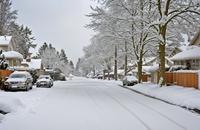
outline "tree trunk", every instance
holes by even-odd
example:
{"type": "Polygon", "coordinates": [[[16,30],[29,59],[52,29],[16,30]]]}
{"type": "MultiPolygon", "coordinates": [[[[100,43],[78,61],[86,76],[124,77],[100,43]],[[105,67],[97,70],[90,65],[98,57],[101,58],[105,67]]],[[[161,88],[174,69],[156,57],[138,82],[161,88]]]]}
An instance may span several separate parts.
{"type": "Polygon", "coordinates": [[[165,84],[165,52],[166,38],[166,26],[162,26],[162,24],[159,28],[160,32],[161,37],[162,35],[163,40],[159,45],[159,56],[160,62],[159,67],[160,71],[159,76],[159,82],[161,86],[165,84]]]}
{"type": "Polygon", "coordinates": [[[93,66],[93,76],[97,75],[96,74],[95,66],[93,66]]]}
{"type": "Polygon", "coordinates": [[[165,84],[165,45],[161,44],[159,46],[160,55],[159,53],[160,62],[159,66],[160,70],[159,77],[160,79],[158,80],[162,83],[160,84],[161,86],[165,84]],[[163,81],[160,81],[161,80],[163,81]]]}
{"type": "Polygon", "coordinates": [[[106,70],[103,70],[103,80],[105,80],[105,74],[106,70]]]}
{"type": "Polygon", "coordinates": [[[138,62],[138,82],[141,83],[142,79],[142,59],[140,58],[138,62]]]}
{"type": "Polygon", "coordinates": [[[114,57],[115,61],[114,72],[114,79],[117,80],[118,80],[117,66],[117,46],[115,44],[115,59],[114,57]]]}
{"type": "Polygon", "coordinates": [[[124,72],[124,76],[128,75],[127,74],[128,69],[127,66],[128,62],[127,64],[128,60],[127,62],[128,59],[127,52],[128,51],[127,46],[127,42],[125,42],[125,59],[124,72]]]}

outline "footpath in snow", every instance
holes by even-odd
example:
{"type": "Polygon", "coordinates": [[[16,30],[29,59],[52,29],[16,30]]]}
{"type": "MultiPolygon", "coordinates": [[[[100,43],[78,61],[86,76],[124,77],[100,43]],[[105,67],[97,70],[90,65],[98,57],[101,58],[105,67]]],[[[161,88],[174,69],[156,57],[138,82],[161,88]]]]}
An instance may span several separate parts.
{"type": "Polygon", "coordinates": [[[141,83],[143,84],[138,84],[134,86],[129,86],[127,87],[133,90],[155,98],[160,99],[173,104],[180,106],[185,107],[189,109],[196,109],[200,110],[200,91],[196,89],[192,88],[187,88],[179,86],[168,86],[158,87],[160,86],[156,84],[146,83],[141,83]]]}

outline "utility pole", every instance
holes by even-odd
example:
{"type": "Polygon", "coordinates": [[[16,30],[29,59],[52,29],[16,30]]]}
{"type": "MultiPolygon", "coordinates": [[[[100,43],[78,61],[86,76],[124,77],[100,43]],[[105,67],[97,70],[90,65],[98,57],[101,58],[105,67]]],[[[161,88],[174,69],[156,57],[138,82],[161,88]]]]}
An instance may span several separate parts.
{"type": "Polygon", "coordinates": [[[114,72],[114,79],[117,80],[118,80],[117,66],[117,45],[115,45],[115,56],[114,61],[115,59],[114,72]]]}
{"type": "Polygon", "coordinates": [[[128,60],[127,62],[128,59],[127,52],[128,51],[127,46],[127,42],[125,40],[125,59],[124,72],[124,76],[128,75],[127,74],[128,69],[127,66],[128,62],[127,64],[128,60]]]}

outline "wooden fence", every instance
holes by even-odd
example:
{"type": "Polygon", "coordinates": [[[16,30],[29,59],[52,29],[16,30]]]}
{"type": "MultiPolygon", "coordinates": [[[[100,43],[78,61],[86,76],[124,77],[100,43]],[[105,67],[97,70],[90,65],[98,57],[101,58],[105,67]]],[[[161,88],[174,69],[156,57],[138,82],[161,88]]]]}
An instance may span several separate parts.
{"type": "Polygon", "coordinates": [[[148,81],[148,77],[151,75],[145,74],[142,75],[142,80],[143,82],[147,82],[148,81]]]}
{"type": "Polygon", "coordinates": [[[190,87],[198,89],[198,73],[188,72],[166,72],[165,75],[166,80],[166,84],[173,84],[186,87],[190,87]]]}
{"type": "Polygon", "coordinates": [[[4,86],[4,81],[6,80],[6,76],[7,77],[13,72],[9,70],[0,70],[0,89],[5,89],[3,88],[4,86]]]}

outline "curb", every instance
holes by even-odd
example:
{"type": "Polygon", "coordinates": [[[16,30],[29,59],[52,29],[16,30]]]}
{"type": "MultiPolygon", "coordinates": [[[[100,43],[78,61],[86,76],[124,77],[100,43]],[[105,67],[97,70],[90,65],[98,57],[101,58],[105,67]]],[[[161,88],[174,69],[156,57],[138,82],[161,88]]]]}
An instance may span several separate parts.
{"type": "Polygon", "coordinates": [[[194,109],[188,108],[185,106],[178,105],[165,100],[155,97],[149,95],[138,91],[136,90],[134,90],[125,86],[119,85],[121,87],[129,90],[142,95],[147,97],[161,101],[171,105],[177,106],[189,111],[193,113],[196,113],[200,115],[200,110],[196,108],[194,109]]]}

